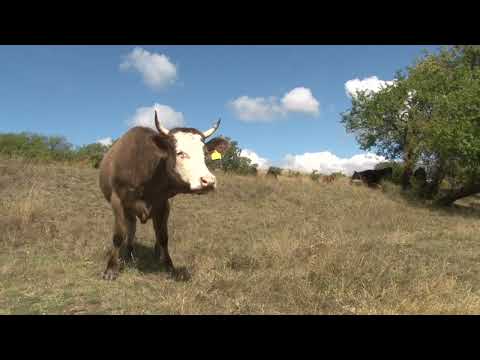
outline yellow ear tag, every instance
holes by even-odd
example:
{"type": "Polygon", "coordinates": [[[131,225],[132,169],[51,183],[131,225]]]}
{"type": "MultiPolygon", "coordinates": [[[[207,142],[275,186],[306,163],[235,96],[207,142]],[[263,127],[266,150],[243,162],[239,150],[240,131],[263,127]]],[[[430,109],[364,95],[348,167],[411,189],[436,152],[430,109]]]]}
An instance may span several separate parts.
{"type": "Polygon", "coordinates": [[[222,158],[221,154],[216,150],[212,152],[211,157],[212,160],[218,160],[222,158]]]}

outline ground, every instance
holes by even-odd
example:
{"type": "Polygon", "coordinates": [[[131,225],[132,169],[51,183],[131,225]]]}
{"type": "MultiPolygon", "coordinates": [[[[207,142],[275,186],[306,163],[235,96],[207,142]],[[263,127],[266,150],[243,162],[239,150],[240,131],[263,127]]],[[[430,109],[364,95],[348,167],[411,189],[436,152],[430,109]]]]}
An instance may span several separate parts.
{"type": "Polygon", "coordinates": [[[21,160],[0,160],[0,314],[358,314],[417,314],[450,313],[475,314],[480,312],[480,210],[468,206],[439,210],[402,197],[395,186],[386,183],[383,190],[350,185],[345,177],[332,184],[315,183],[307,177],[273,179],[217,174],[219,185],[216,192],[206,195],[180,195],[173,199],[169,227],[171,256],[175,264],[187,277],[175,280],[160,272],[153,257],[154,236],[151,222],[138,226],[136,251],[138,264],[125,266],[117,281],[109,282],[100,279],[111,243],[112,213],[98,186],[98,170],[64,165],[33,165],[21,160]]]}

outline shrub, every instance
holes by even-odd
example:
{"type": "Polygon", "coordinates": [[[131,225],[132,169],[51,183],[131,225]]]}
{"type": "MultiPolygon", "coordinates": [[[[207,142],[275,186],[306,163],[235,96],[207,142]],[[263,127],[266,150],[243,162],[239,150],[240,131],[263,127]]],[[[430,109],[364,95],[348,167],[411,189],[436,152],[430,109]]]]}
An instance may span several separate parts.
{"type": "Polygon", "coordinates": [[[20,157],[36,161],[60,161],[79,162],[87,160],[93,167],[98,167],[103,156],[109,147],[97,143],[86,145],[76,149],[63,137],[59,136],[47,136],[31,133],[24,132],[19,134],[12,133],[0,134],[0,154],[9,157],[20,157]]]}
{"type": "Polygon", "coordinates": [[[330,175],[332,175],[336,178],[346,177],[346,175],[341,172],[334,172],[330,175]]]}
{"type": "Polygon", "coordinates": [[[77,151],[77,160],[87,160],[93,168],[98,168],[103,157],[106,152],[110,147],[103,145],[99,143],[95,143],[80,147],[77,151]]]}
{"type": "Polygon", "coordinates": [[[318,182],[321,176],[318,172],[317,170],[313,170],[311,174],[310,175],[310,179],[311,177],[312,181],[318,182]]]}
{"type": "MultiPolygon", "coordinates": [[[[288,176],[293,177],[297,177],[301,176],[301,172],[292,170],[289,170],[288,172],[288,176]]],[[[281,174],[281,169],[280,172],[281,174]]]]}

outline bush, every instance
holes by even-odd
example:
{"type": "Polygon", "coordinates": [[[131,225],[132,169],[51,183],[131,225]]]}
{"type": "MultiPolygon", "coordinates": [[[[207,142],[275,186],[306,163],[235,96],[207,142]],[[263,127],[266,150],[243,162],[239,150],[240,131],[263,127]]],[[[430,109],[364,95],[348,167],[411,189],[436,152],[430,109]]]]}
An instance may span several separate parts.
{"type": "Polygon", "coordinates": [[[389,180],[395,184],[400,185],[401,185],[402,181],[402,174],[403,176],[405,166],[404,166],[403,162],[397,162],[393,161],[389,162],[388,161],[386,162],[382,162],[375,165],[374,169],[376,170],[380,170],[389,167],[393,168],[392,169],[392,175],[390,179],[386,178],[386,180],[389,180]]]}
{"type": "MultiPolygon", "coordinates": [[[[301,172],[292,170],[289,170],[287,175],[290,177],[297,177],[301,176],[301,172]]],[[[280,168],[280,172],[281,174],[281,170],[280,168]]]]}
{"type": "Polygon", "coordinates": [[[12,133],[0,134],[0,154],[9,157],[20,157],[36,161],[59,161],[78,162],[87,160],[93,167],[98,167],[103,155],[109,147],[97,143],[86,145],[76,149],[63,137],[59,136],[47,136],[31,133],[24,132],[19,134],[12,133]]]}
{"type": "Polygon", "coordinates": [[[330,174],[332,175],[337,179],[342,177],[346,177],[346,175],[341,172],[334,172],[330,174]]]}
{"type": "Polygon", "coordinates": [[[18,156],[34,160],[55,161],[62,161],[71,160],[74,156],[72,145],[66,141],[65,137],[55,136],[48,137],[32,133],[23,132],[18,134],[12,133],[0,134],[0,154],[9,157],[13,157],[18,156]]]}
{"type": "Polygon", "coordinates": [[[80,147],[77,152],[77,158],[80,160],[87,160],[93,168],[98,168],[103,157],[109,147],[99,143],[95,143],[80,147]]]}
{"type": "Polygon", "coordinates": [[[311,177],[312,181],[318,182],[321,176],[318,172],[317,170],[313,170],[311,174],[310,175],[310,179],[311,177]]]}

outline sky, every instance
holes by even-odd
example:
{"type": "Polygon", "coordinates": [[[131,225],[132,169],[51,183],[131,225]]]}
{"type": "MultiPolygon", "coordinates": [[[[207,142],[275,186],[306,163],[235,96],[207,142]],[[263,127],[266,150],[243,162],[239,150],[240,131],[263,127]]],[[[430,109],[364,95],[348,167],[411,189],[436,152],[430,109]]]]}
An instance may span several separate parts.
{"type": "Polygon", "coordinates": [[[324,173],[339,171],[346,173],[373,167],[381,158],[360,150],[353,134],[347,134],[342,124],[340,113],[348,109],[357,89],[375,91],[390,84],[396,71],[412,63],[425,50],[436,51],[440,46],[376,46],[372,45],[340,46],[311,45],[305,46],[63,46],[0,46],[0,132],[33,132],[45,135],[61,135],[76,146],[117,138],[133,126],[153,126],[153,108],[158,110],[160,120],[166,127],[185,126],[206,130],[220,117],[222,121],[217,134],[227,136],[238,142],[244,156],[263,167],[272,165],[306,171],[317,169],[324,173]]]}

